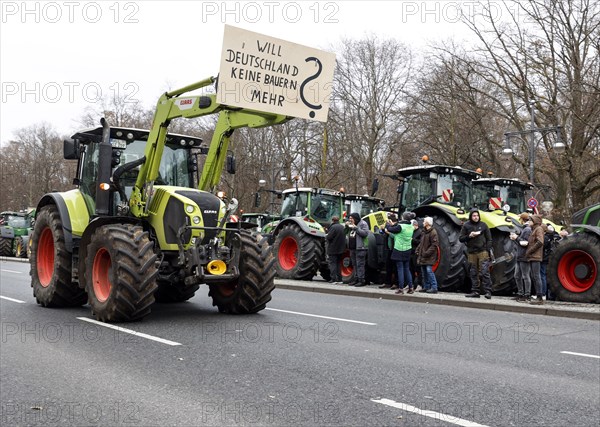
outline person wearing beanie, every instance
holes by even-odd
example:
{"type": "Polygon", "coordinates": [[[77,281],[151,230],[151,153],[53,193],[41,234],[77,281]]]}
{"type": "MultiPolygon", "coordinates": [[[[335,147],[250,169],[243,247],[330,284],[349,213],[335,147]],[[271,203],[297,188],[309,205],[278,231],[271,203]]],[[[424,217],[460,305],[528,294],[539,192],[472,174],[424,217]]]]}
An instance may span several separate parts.
{"type": "Polygon", "coordinates": [[[543,258],[544,232],[542,228],[542,219],[540,215],[532,215],[531,218],[532,226],[532,230],[529,237],[525,257],[530,266],[531,276],[537,296],[536,300],[530,302],[533,304],[539,305],[543,304],[543,293],[541,275],[540,270],[541,266],[541,262],[543,258]]]}
{"type": "Polygon", "coordinates": [[[395,294],[403,294],[403,287],[408,284],[408,294],[414,294],[412,277],[409,266],[412,246],[412,238],[414,230],[409,218],[412,218],[411,212],[405,212],[402,216],[402,221],[396,224],[388,223],[385,228],[385,233],[389,236],[393,237],[394,244],[391,259],[396,263],[398,282],[398,289],[395,294]]]}
{"type": "Polygon", "coordinates": [[[488,226],[480,220],[480,214],[478,209],[471,209],[468,221],[464,223],[459,236],[459,241],[466,244],[468,260],[470,265],[470,276],[472,283],[472,291],[465,297],[480,298],[480,288],[483,287],[486,299],[491,299],[491,291],[492,285],[489,270],[490,263],[493,259],[492,244],[491,233],[488,226]]]}
{"type": "Polygon", "coordinates": [[[348,246],[350,250],[351,259],[355,274],[353,281],[348,284],[351,286],[362,287],[368,284],[365,277],[369,228],[367,223],[361,219],[359,214],[355,212],[350,214],[349,220],[346,224],[346,228],[348,235],[348,246]]]}
{"type": "Polygon", "coordinates": [[[531,284],[530,265],[525,256],[529,237],[531,233],[531,222],[529,219],[530,215],[526,212],[519,214],[519,221],[523,226],[523,228],[518,235],[515,233],[511,233],[510,238],[516,241],[517,245],[517,261],[515,269],[515,278],[517,285],[517,295],[514,299],[518,302],[530,302],[531,284]]]}
{"type": "Polygon", "coordinates": [[[327,231],[326,237],[327,249],[327,254],[331,278],[330,282],[338,284],[342,282],[340,267],[341,258],[346,250],[346,239],[343,225],[339,223],[339,216],[333,216],[331,225],[327,231]]]}
{"type": "Polygon", "coordinates": [[[380,232],[387,236],[386,239],[385,251],[386,255],[386,264],[385,268],[386,272],[385,279],[385,283],[378,287],[381,289],[398,289],[397,278],[397,271],[396,262],[391,259],[391,256],[393,252],[394,244],[393,236],[385,232],[388,226],[392,227],[397,225],[398,221],[397,214],[389,212],[387,216],[388,219],[384,227],[380,232]]]}

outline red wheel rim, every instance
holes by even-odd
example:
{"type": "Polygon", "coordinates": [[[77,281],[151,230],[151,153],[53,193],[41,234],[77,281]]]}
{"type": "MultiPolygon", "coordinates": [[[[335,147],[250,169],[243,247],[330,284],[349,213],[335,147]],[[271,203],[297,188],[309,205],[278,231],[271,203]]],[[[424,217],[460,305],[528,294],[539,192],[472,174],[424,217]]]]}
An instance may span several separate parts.
{"type": "Polygon", "coordinates": [[[279,261],[280,266],[285,270],[290,270],[294,268],[297,264],[298,260],[298,245],[297,241],[293,238],[288,236],[284,238],[281,242],[278,255],[279,261]]]}
{"type": "Polygon", "coordinates": [[[39,241],[37,251],[37,271],[39,280],[42,287],[48,287],[52,279],[54,271],[54,260],[55,256],[54,251],[54,241],[52,232],[50,228],[46,227],[42,232],[39,241]]]}
{"type": "Polygon", "coordinates": [[[342,277],[350,277],[353,273],[353,267],[351,264],[350,260],[351,260],[349,252],[345,252],[340,261],[340,269],[342,277]]]}
{"type": "Polygon", "coordinates": [[[112,286],[109,276],[112,264],[109,252],[102,247],[96,254],[94,258],[92,276],[94,293],[99,302],[103,302],[107,300],[110,294],[112,286]]]}
{"type": "Polygon", "coordinates": [[[569,291],[577,293],[585,292],[592,287],[596,280],[598,273],[596,263],[590,253],[580,250],[572,250],[563,255],[558,264],[558,278],[563,287],[569,291]]]}

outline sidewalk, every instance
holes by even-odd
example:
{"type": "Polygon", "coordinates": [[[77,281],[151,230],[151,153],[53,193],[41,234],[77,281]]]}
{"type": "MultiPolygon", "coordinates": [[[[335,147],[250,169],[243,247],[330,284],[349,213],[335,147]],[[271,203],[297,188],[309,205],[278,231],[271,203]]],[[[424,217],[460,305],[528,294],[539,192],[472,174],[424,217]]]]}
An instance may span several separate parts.
{"type": "Polygon", "coordinates": [[[358,288],[346,285],[336,285],[325,282],[318,278],[313,281],[303,281],[279,279],[275,279],[276,288],[283,289],[370,298],[375,298],[431,304],[454,306],[521,313],[593,320],[600,320],[600,304],[586,304],[552,301],[544,301],[544,305],[539,306],[516,302],[509,297],[503,297],[493,296],[491,300],[487,300],[482,295],[479,299],[465,298],[464,293],[455,293],[441,292],[437,294],[431,294],[419,293],[398,295],[389,289],[379,289],[377,285],[372,285],[358,288]]]}

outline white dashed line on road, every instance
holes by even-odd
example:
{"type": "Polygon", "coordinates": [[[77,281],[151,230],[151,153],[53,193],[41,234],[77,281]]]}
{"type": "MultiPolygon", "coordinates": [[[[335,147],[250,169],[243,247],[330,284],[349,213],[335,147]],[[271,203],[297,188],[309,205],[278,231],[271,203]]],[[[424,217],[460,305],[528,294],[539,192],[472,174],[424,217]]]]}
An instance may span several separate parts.
{"type": "Polygon", "coordinates": [[[0,296],[0,299],[2,299],[18,303],[25,303],[25,301],[20,300],[4,296],[0,296]]]}
{"type": "Polygon", "coordinates": [[[319,315],[312,314],[292,311],[276,309],[272,308],[266,308],[266,310],[274,311],[279,312],[299,315],[326,319],[339,321],[367,325],[374,326],[378,325],[376,323],[366,322],[348,319],[339,318],[319,315]]]}
{"type": "Polygon", "coordinates": [[[0,269],[0,271],[5,272],[18,274],[22,274],[22,272],[21,271],[17,271],[6,269],[0,269]]]}
{"type": "Polygon", "coordinates": [[[81,317],[77,317],[78,320],[80,320],[91,323],[121,332],[130,334],[138,337],[143,338],[161,343],[168,345],[174,346],[183,345],[180,343],[168,340],[158,337],[143,333],[113,325],[102,322],[92,319],[81,317]]]}
{"type": "Polygon", "coordinates": [[[566,354],[578,356],[593,358],[600,359],[600,356],[596,355],[587,354],[574,352],[565,351],[561,351],[562,354],[566,354]]]}
{"type": "Polygon", "coordinates": [[[427,417],[464,427],[486,427],[486,426],[478,423],[463,419],[450,415],[429,410],[425,410],[406,404],[387,399],[371,399],[372,402],[378,403],[396,408],[405,411],[410,412],[427,417]]]}

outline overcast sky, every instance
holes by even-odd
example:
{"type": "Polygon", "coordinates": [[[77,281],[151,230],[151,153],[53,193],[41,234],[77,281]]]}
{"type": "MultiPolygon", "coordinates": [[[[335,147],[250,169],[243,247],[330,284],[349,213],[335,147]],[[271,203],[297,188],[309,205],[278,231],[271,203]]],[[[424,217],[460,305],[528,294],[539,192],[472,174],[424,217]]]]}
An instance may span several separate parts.
{"type": "Polygon", "coordinates": [[[1,82],[0,141],[5,142],[14,137],[14,130],[44,121],[52,124],[60,134],[70,135],[82,126],[77,122],[87,106],[95,107],[101,104],[100,99],[118,93],[132,102],[141,102],[144,108],[152,107],[162,93],[218,74],[224,27],[224,23],[312,47],[326,50],[344,37],[359,39],[368,33],[395,38],[416,48],[424,48],[428,42],[451,37],[461,40],[469,37],[469,33],[458,20],[459,9],[470,15],[480,11],[481,6],[475,1],[229,1],[49,1],[4,1],[0,2],[0,78],[1,82]]]}

